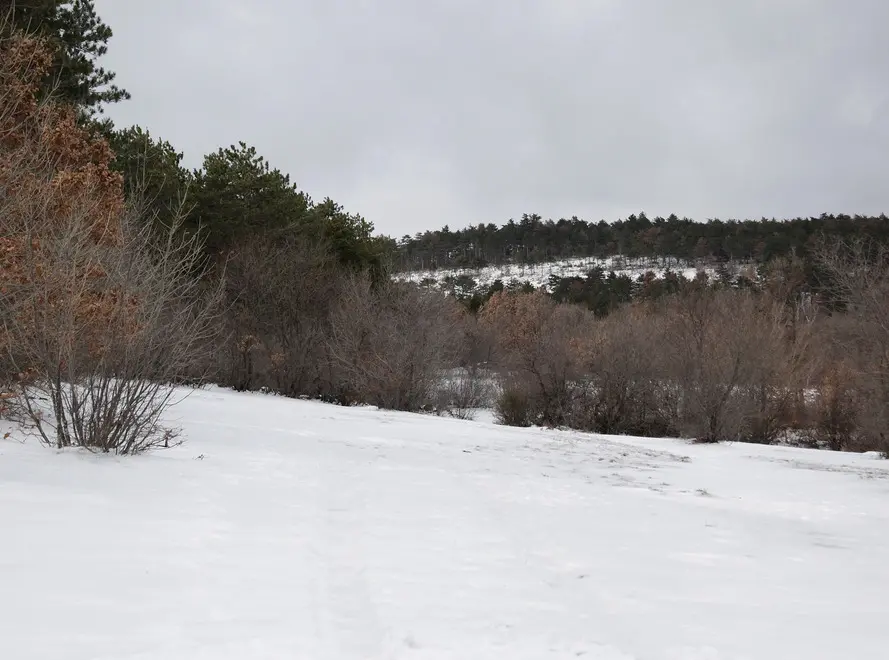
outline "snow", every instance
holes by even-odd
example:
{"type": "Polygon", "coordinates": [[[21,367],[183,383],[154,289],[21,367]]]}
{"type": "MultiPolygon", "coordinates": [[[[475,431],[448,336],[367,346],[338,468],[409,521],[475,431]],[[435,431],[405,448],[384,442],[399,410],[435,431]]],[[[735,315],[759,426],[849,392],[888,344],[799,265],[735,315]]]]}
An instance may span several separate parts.
{"type": "MultiPolygon", "coordinates": [[[[393,279],[420,283],[426,280],[435,280],[440,286],[448,276],[456,278],[464,274],[474,279],[479,287],[487,288],[499,279],[505,284],[515,279],[521,283],[528,281],[536,288],[548,288],[550,275],[562,277],[585,277],[589,271],[596,267],[603,268],[606,276],[613,271],[617,276],[626,275],[635,281],[640,276],[651,270],[660,279],[668,269],[690,280],[694,278],[700,270],[712,276],[716,273],[713,267],[697,267],[691,264],[671,258],[649,259],[629,259],[619,256],[605,258],[581,257],[534,264],[511,264],[473,268],[418,270],[396,274],[393,279]]],[[[739,271],[741,266],[733,263],[732,270],[739,271]]]]}
{"type": "Polygon", "coordinates": [[[32,442],[0,441],[0,658],[87,660],[402,659],[782,660],[889,658],[889,464],[871,456],[745,445],[693,446],[681,441],[607,437],[496,425],[211,390],[197,391],[172,411],[188,441],[178,448],[129,459],[47,449],[32,442]]]}

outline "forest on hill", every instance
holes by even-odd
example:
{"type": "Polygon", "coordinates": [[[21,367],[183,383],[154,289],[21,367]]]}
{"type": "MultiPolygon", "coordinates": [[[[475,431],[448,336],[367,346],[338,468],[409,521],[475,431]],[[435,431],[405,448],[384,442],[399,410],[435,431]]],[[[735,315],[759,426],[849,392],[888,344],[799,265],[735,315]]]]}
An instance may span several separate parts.
{"type": "Polygon", "coordinates": [[[866,238],[880,244],[889,243],[889,219],[884,215],[873,217],[824,214],[816,218],[741,220],[711,220],[700,222],[675,216],[650,218],[643,212],[615,222],[589,222],[578,218],[547,220],[536,214],[526,214],[517,222],[511,219],[505,225],[481,224],[454,231],[448,227],[401,238],[394,247],[393,268],[396,272],[442,269],[471,268],[518,263],[543,263],[568,258],[622,256],[630,258],[672,258],[688,262],[705,261],[713,262],[728,261],[766,263],[777,257],[806,254],[824,238],[841,241],[866,238]]]}

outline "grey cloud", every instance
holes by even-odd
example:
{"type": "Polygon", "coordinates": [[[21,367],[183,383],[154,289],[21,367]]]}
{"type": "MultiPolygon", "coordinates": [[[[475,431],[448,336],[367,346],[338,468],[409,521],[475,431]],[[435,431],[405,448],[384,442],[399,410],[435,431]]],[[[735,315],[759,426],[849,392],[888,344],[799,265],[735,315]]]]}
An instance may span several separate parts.
{"type": "Polygon", "coordinates": [[[889,4],[878,0],[748,0],[730,3],[707,0],[465,0],[417,2],[410,0],[258,0],[248,3],[225,0],[98,0],[98,10],[116,32],[107,60],[134,99],[109,110],[119,124],[141,123],[185,151],[190,165],[198,165],[203,153],[242,139],[251,143],[315,197],[329,195],[372,220],[382,232],[398,235],[441,226],[504,221],[525,212],[610,220],[643,209],[651,215],[674,212],[697,218],[810,215],[823,212],[878,213],[886,209],[887,194],[881,165],[889,147],[889,97],[885,72],[889,67],[889,49],[880,33],[889,18],[889,4]]]}

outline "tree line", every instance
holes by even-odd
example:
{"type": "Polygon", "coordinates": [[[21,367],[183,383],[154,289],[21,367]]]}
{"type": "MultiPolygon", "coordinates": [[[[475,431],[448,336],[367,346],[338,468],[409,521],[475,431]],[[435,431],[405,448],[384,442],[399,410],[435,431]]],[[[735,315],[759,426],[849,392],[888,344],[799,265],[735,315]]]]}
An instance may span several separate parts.
{"type": "Polygon", "coordinates": [[[650,218],[643,212],[615,222],[590,222],[578,218],[547,220],[536,214],[526,214],[517,222],[512,219],[500,227],[490,222],[453,231],[447,226],[439,230],[420,232],[393,242],[393,267],[398,272],[441,269],[476,268],[509,264],[533,264],[572,258],[602,258],[618,255],[633,259],[714,263],[730,261],[754,263],[766,263],[776,257],[808,253],[825,235],[832,240],[846,241],[864,237],[883,243],[889,242],[889,219],[884,215],[872,217],[825,214],[814,218],[742,220],[711,220],[700,222],[675,216],[650,218]]]}
{"type": "Polygon", "coordinates": [[[191,171],[182,166],[184,155],[170,143],[141,126],[117,127],[104,114],[104,106],[129,99],[131,94],[115,84],[116,74],[101,67],[98,60],[106,53],[113,31],[97,14],[93,0],[0,0],[0,15],[6,40],[16,33],[40,39],[50,57],[36,82],[35,101],[50,99],[74,111],[79,127],[108,144],[113,154],[108,167],[122,176],[125,198],[141,200],[143,217],[163,227],[179,221],[182,230],[199,236],[208,258],[219,262],[235,246],[259,232],[298,232],[323,238],[343,263],[359,268],[371,267],[382,277],[388,243],[374,235],[373,225],[329,198],[316,201],[290,181],[290,177],[268,163],[254,147],[239,141],[204,156],[201,167],[191,171]]]}
{"type": "Polygon", "coordinates": [[[357,300],[357,290],[380,302],[393,296],[388,290],[384,244],[365,219],[327,198],[317,203],[246,143],[238,142],[206,155],[200,168],[190,171],[182,166],[183,154],[139,125],[119,129],[103,113],[104,106],[130,97],[98,63],[114,33],[97,14],[92,0],[3,0],[0,6],[0,412],[13,417],[48,444],[131,453],[173,441],[174,432],[160,422],[176,383],[212,381],[241,388],[266,387],[347,402],[362,377],[343,346],[331,344],[333,334],[346,341],[345,329],[336,323],[344,300],[357,300]]]}

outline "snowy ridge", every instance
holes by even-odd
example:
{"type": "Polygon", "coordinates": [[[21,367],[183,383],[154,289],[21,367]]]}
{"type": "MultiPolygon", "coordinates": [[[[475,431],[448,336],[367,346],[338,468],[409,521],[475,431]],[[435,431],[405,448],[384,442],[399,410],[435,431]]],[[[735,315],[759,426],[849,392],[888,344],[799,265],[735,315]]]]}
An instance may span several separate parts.
{"type": "Polygon", "coordinates": [[[18,660],[240,660],[249,659],[562,660],[884,660],[888,646],[889,464],[869,456],[751,445],[694,446],[675,440],[639,439],[526,429],[208,389],[194,393],[170,413],[187,437],[183,447],[130,459],[49,450],[31,442],[0,441],[0,528],[7,530],[0,548],[0,657],[18,660]]]}
{"type": "MultiPolygon", "coordinates": [[[[550,276],[555,275],[561,277],[585,277],[589,271],[596,267],[602,268],[606,275],[613,271],[617,275],[627,275],[633,280],[650,271],[660,278],[669,270],[683,276],[687,279],[693,279],[701,270],[711,276],[716,272],[713,266],[696,265],[670,258],[656,259],[629,259],[619,256],[604,258],[585,257],[534,264],[509,264],[479,268],[421,270],[398,273],[394,279],[419,283],[425,280],[434,280],[440,285],[449,277],[469,276],[481,287],[488,287],[498,279],[506,283],[514,279],[522,283],[528,281],[537,288],[548,286],[550,276]]],[[[740,265],[732,265],[731,269],[735,271],[740,270],[740,265]]]]}

